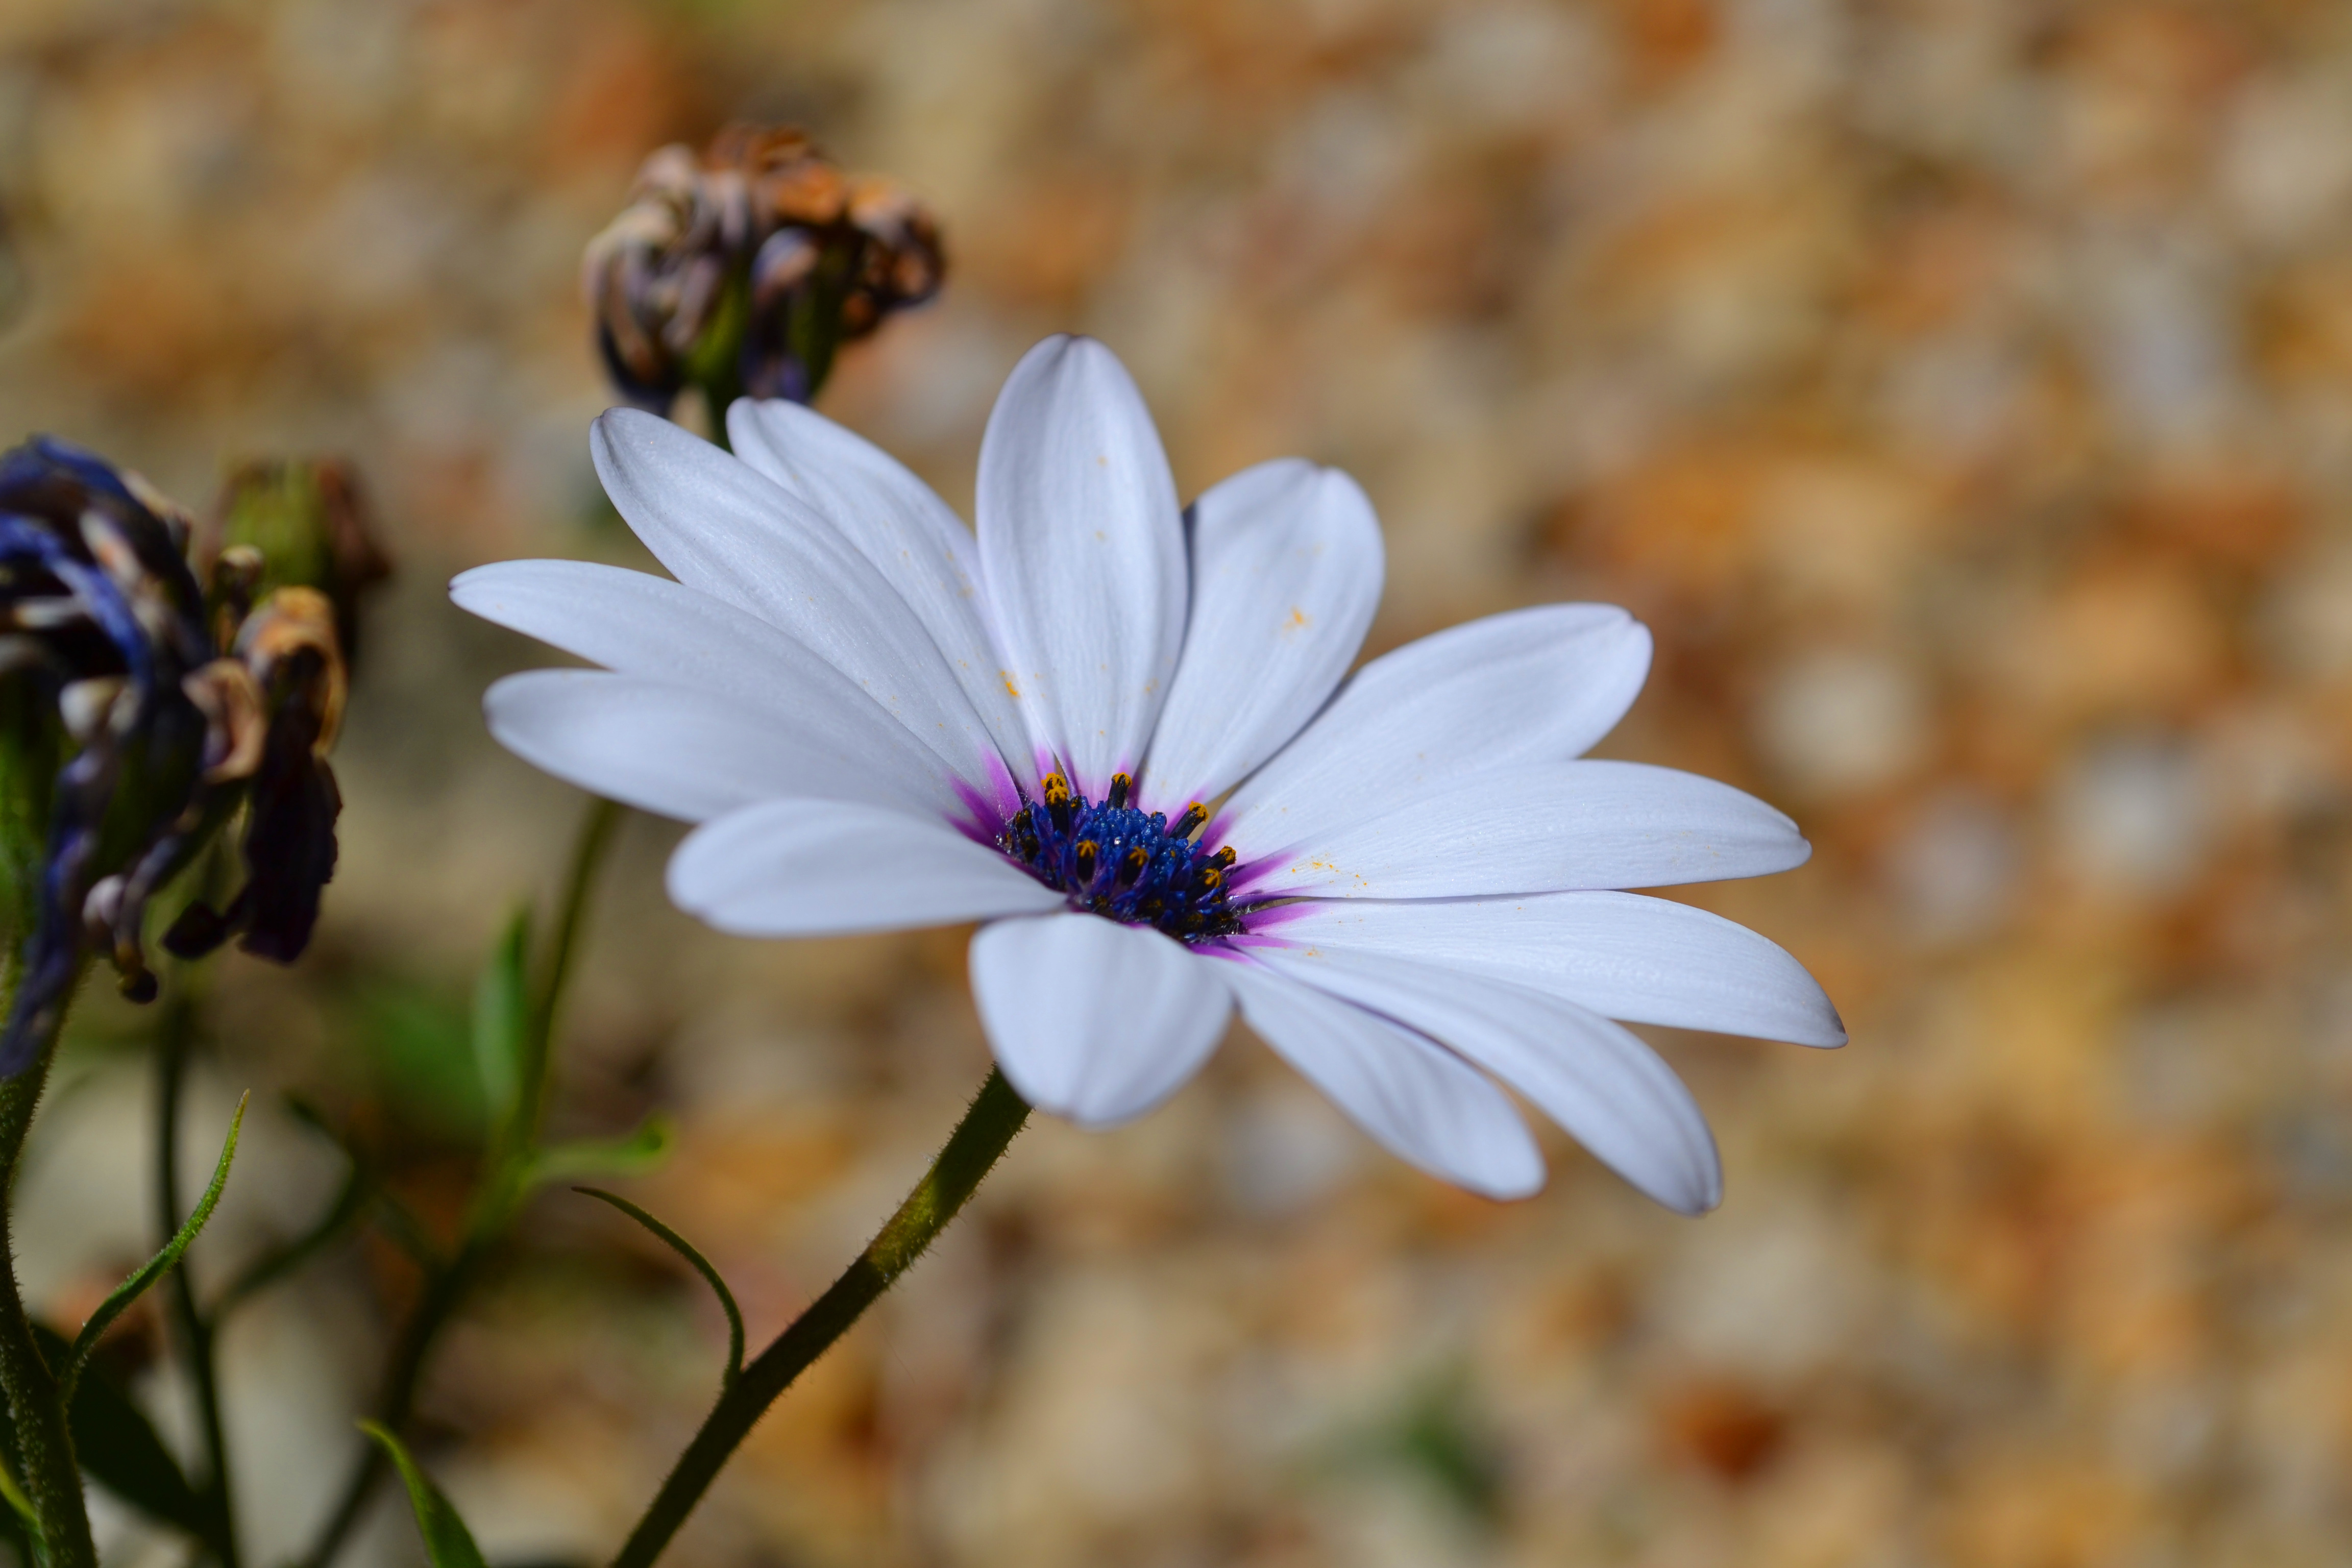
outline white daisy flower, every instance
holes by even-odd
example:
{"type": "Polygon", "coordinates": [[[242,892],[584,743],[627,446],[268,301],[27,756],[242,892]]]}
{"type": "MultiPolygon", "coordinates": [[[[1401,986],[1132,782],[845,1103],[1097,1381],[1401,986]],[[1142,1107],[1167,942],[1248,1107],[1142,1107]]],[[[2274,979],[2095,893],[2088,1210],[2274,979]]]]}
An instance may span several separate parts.
{"type": "Polygon", "coordinates": [[[1688,1214],[1718,1202],[1721,1173],[1709,1130],[1686,1089],[1622,1020],[1837,1046],[1845,1035],[1821,987],[1778,945],[1712,913],[1620,890],[1780,872],[1811,852],[1790,818],[1731,787],[1660,766],[1580,759],[1631,706],[1649,667],[1649,634],[1621,609],[1584,604],[1524,609],[1455,627],[1387,654],[1346,679],[1381,595],[1384,557],[1372,507],[1346,474],[1290,459],[1246,469],[1181,510],[1156,429],[1123,366],[1099,342],[1060,336],[1031,351],[999,396],[980,452],[977,542],[942,501],[892,458],[803,405],[742,400],[728,415],[734,457],[650,415],[616,409],[595,423],[593,455],[611,500],[676,580],[572,561],[513,562],[465,573],[452,587],[460,606],[604,668],[525,672],[489,689],[489,727],[519,756],[589,791],[698,826],[668,866],[672,899],[719,930],[754,936],[810,936],[981,921],[969,957],[979,1011],[1005,1078],[1034,1105],[1094,1128],[1141,1115],[1198,1071],[1235,1013],[1379,1142],[1441,1178],[1498,1198],[1535,1192],[1545,1167],[1500,1079],[1653,1198],[1688,1214]]]}

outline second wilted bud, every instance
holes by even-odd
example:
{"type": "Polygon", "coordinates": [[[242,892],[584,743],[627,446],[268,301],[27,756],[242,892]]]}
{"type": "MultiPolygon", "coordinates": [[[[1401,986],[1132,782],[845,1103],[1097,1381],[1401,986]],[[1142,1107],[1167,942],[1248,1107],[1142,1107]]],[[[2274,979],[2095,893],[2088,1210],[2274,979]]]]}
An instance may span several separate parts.
{"type": "Polygon", "coordinates": [[[890,312],[932,298],[943,279],[944,258],[933,219],[908,195],[886,179],[845,174],[798,131],[737,125],[721,132],[700,155],[682,144],[665,147],[646,159],[627,207],[587,247],[583,275],[604,361],[619,392],[632,403],[665,415],[680,391],[696,386],[716,418],[738,395],[809,402],[826,377],[839,345],[871,333],[890,312]]]}

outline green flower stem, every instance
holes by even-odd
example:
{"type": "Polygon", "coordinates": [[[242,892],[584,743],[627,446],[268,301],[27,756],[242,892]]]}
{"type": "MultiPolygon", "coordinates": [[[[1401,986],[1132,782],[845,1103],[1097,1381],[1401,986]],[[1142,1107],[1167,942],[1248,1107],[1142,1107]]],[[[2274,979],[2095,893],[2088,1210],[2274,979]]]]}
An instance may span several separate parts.
{"type": "MultiPolygon", "coordinates": [[[[57,1379],[38,1352],[15,1275],[9,1202],[0,1201],[0,1391],[5,1391],[16,1432],[23,1464],[22,1488],[38,1521],[47,1568],[96,1568],[97,1560],[66,1413],[57,1379]]],[[[33,1068],[0,1084],[0,1197],[13,1200],[13,1181],[57,1047],[54,1034],[33,1068]]]]}
{"type": "Polygon", "coordinates": [[[569,868],[549,961],[532,997],[529,1045],[517,1101],[525,1110],[516,1121],[527,1143],[535,1146],[542,1131],[553,1037],[564,993],[580,944],[589,899],[626,809],[614,802],[595,797],[583,821],[569,868]]]}
{"type": "Polygon", "coordinates": [[[651,1568],[736,1449],[775,1400],[862,1316],[946,1228],[1025,1122],[1030,1107],[993,1068],[974,1100],[924,1176],[869,1245],[835,1282],[728,1385],[614,1562],[614,1568],[651,1568]]]}
{"type": "MultiPolygon", "coordinates": [[[[220,1404],[215,1325],[199,1308],[185,1263],[170,1270],[169,1310],[194,1384],[206,1464],[199,1494],[205,1507],[206,1542],[220,1568],[238,1568],[240,1561],[235,1526],[231,1474],[220,1404]]],[[[186,1068],[199,1026],[194,975],[184,973],[164,1008],[157,1046],[156,1215],[162,1246],[169,1243],[184,1221],[178,1183],[179,1121],[186,1068]]]]}
{"type": "MultiPolygon", "coordinates": [[[[527,1175],[536,1157],[551,1079],[551,1040],[560,1007],[584,929],[587,905],[625,808],[602,798],[593,800],[573,845],[548,959],[532,998],[529,1037],[514,1116],[493,1143],[456,1254],[444,1264],[427,1268],[424,1288],[391,1352],[372,1420],[397,1436],[404,1435],[426,1362],[438,1335],[459,1306],[526,1195],[527,1175]]],[[[373,1441],[363,1447],[332,1512],[300,1567],[326,1568],[341,1550],[393,1467],[384,1447],[373,1441]]]]}

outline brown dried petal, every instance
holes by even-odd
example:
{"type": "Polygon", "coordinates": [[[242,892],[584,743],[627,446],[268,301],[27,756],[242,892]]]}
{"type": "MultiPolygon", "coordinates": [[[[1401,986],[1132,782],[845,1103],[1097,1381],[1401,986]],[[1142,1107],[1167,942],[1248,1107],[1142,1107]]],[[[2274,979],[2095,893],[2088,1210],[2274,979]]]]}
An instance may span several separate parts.
{"type": "Polygon", "coordinates": [[[335,633],[332,606],[324,595],[309,588],[287,587],[273,593],[258,605],[239,630],[235,649],[273,710],[298,700],[316,716],[317,729],[313,750],[321,756],[331,747],[345,700],[347,679],[335,633]],[[289,683],[300,683],[302,691],[286,689],[289,683]]]}
{"type": "Polygon", "coordinates": [[[210,785],[250,777],[261,761],[268,727],[263,694],[253,676],[240,660],[225,657],[184,677],[182,687],[205,719],[207,728],[203,780],[210,785]]]}

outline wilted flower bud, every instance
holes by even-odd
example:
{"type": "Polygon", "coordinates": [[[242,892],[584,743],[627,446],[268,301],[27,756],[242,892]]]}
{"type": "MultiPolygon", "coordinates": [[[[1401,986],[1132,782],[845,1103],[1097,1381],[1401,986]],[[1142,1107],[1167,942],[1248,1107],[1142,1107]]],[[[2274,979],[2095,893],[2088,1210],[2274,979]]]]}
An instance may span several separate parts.
{"type": "Polygon", "coordinates": [[[228,623],[215,633],[225,647],[254,602],[281,586],[300,586],[320,591],[331,606],[334,630],[346,668],[356,666],[359,646],[357,605],[363,592],[390,574],[390,563],[374,540],[370,513],[355,472],[348,462],[333,458],[311,460],[247,460],[233,468],[219,497],[209,544],[214,615],[228,623]]]}
{"type": "MultiPolygon", "coordinates": [[[[23,953],[16,995],[0,1039],[0,1078],[28,1067],[52,1037],[86,952],[105,951],[134,1000],[155,994],[141,941],[146,906],[247,803],[247,884],[226,916],[202,911],[222,936],[243,929],[247,950],[284,962],[302,950],[334,861],[333,822],[340,802],[322,758],[341,715],[345,679],[331,600],[311,586],[280,585],[244,613],[281,568],[268,548],[240,541],[219,552],[212,609],[234,611],[216,630],[187,557],[193,532],[186,518],[137,479],[68,444],[39,437],[0,456],[0,792],[2,871],[14,873],[23,953]],[[47,829],[37,850],[19,842],[41,821],[47,829]]],[[[331,529],[289,534],[316,547],[310,560],[329,582],[352,585],[380,557],[337,556],[331,529]]]]}
{"type": "Polygon", "coordinates": [[[635,404],[664,414],[683,387],[698,385],[717,413],[736,395],[809,401],[825,378],[838,345],[871,333],[891,311],[930,299],[943,281],[944,258],[935,224],[914,199],[885,179],[845,174],[798,131],[736,125],[721,132],[699,158],[681,144],[663,148],[646,161],[627,207],[587,248],[583,273],[604,359],[619,392],[635,404]]]}

